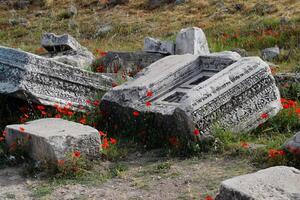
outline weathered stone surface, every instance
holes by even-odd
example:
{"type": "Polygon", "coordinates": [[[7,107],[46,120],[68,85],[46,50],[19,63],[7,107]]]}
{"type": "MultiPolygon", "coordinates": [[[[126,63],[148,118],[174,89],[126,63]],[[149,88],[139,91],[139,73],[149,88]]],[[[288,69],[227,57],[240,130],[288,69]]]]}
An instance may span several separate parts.
{"type": "Polygon", "coordinates": [[[159,39],[155,39],[150,37],[146,37],[144,41],[144,51],[147,52],[156,52],[164,54],[175,54],[175,46],[173,42],[165,41],[160,41],[159,39]]]}
{"type": "Polygon", "coordinates": [[[5,131],[7,132],[6,139],[6,143],[11,147],[13,143],[23,141],[24,143],[24,150],[35,160],[44,162],[57,163],[58,160],[66,158],[67,153],[77,151],[91,159],[99,158],[101,147],[101,140],[98,131],[94,128],[77,123],[61,119],[51,118],[42,119],[28,122],[25,124],[6,125],[5,131]],[[24,128],[24,131],[21,131],[20,128],[24,128]]]}
{"type": "Polygon", "coordinates": [[[86,49],[88,48],[83,47],[71,36],[66,34],[64,35],[56,35],[52,33],[46,33],[42,35],[41,44],[49,53],[47,56],[54,60],[76,67],[84,69],[91,65],[95,57],[94,56],[91,52],[86,49]]]}
{"type": "Polygon", "coordinates": [[[223,127],[227,128],[235,132],[246,131],[256,127],[266,120],[261,118],[261,114],[266,113],[271,117],[275,115],[281,108],[279,92],[268,65],[257,57],[253,57],[241,58],[236,52],[223,52],[213,54],[208,56],[184,55],[168,56],[152,64],[136,75],[136,78],[120,86],[114,88],[105,95],[102,100],[102,109],[113,116],[117,116],[118,119],[113,119],[124,125],[128,120],[128,116],[134,110],[138,111],[144,115],[154,115],[157,120],[153,120],[152,125],[158,129],[181,134],[188,134],[192,135],[196,126],[204,134],[209,134],[213,125],[217,123],[223,127]],[[147,91],[153,91],[153,97],[147,97],[146,95],[147,91]],[[149,108],[146,104],[149,100],[152,104],[149,108]]]}
{"type": "Polygon", "coordinates": [[[297,132],[294,136],[286,141],[284,145],[285,149],[290,152],[294,154],[296,154],[300,155],[300,132],[297,132]]]}
{"type": "Polygon", "coordinates": [[[275,79],[278,85],[286,85],[286,84],[288,85],[292,83],[296,83],[300,84],[300,73],[276,73],[274,76],[275,79]]]}
{"type": "Polygon", "coordinates": [[[242,57],[246,57],[249,56],[247,51],[244,49],[239,48],[235,48],[230,51],[236,52],[242,56],[242,57]]]}
{"type": "Polygon", "coordinates": [[[292,167],[281,166],[277,166],[262,170],[255,173],[239,176],[222,182],[220,189],[220,194],[216,198],[216,200],[280,200],[300,200],[300,170],[292,167]]]}
{"type": "Polygon", "coordinates": [[[98,65],[103,65],[105,68],[107,73],[115,73],[119,71],[120,70],[130,73],[141,70],[142,69],[146,67],[160,59],[166,56],[165,54],[146,52],[108,52],[106,56],[102,58],[101,63],[98,65]]]}
{"type": "Polygon", "coordinates": [[[280,53],[280,50],[278,46],[275,46],[275,47],[263,49],[262,52],[262,57],[264,60],[271,61],[278,57],[280,53]]]}
{"type": "Polygon", "coordinates": [[[111,87],[112,79],[102,75],[89,72],[49,59],[19,50],[0,46],[0,93],[6,95],[6,94],[37,103],[52,106],[56,104],[67,105],[68,101],[73,104],[72,108],[77,109],[81,105],[86,105],[86,100],[94,98],[98,93],[108,91],[111,87]]]}
{"type": "Polygon", "coordinates": [[[206,55],[210,53],[207,42],[206,37],[202,29],[195,27],[190,28],[182,29],[178,34],[176,40],[176,54],[180,54],[178,55],[185,54],[202,55],[206,55]]]}

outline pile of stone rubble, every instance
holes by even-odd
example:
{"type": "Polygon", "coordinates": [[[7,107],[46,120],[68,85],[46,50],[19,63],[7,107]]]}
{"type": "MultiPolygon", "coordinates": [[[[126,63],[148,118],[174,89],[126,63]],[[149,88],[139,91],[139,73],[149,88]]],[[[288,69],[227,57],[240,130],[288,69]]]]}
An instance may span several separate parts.
{"type": "MultiPolygon", "coordinates": [[[[189,136],[194,136],[194,129],[200,130],[202,136],[209,136],[214,125],[218,125],[236,132],[245,132],[255,128],[267,119],[261,117],[263,113],[270,117],[275,116],[281,108],[280,95],[268,64],[258,57],[241,57],[238,53],[229,51],[225,52],[211,53],[204,33],[200,28],[188,28],[180,31],[175,42],[162,41],[149,37],[145,39],[143,52],[109,52],[102,60],[111,70],[117,64],[122,66],[126,71],[132,70],[132,66],[140,65],[143,69],[133,79],[113,88],[111,84],[115,81],[104,73],[93,73],[85,70],[95,59],[94,55],[69,35],[58,36],[51,33],[44,34],[41,44],[49,52],[43,57],[19,50],[0,46],[0,95],[21,99],[49,106],[72,104],[75,111],[81,106],[88,106],[86,100],[95,98],[99,93],[105,93],[101,101],[101,108],[118,126],[126,128],[127,122],[133,112],[139,112],[141,118],[151,116],[151,126],[158,130],[189,136]]],[[[54,163],[63,158],[68,151],[79,150],[89,158],[97,158],[99,154],[101,141],[97,130],[91,127],[59,119],[48,118],[34,121],[24,124],[7,125],[6,130],[7,134],[6,141],[10,145],[17,140],[31,138],[30,142],[26,149],[34,160],[46,160],[54,163]],[[23,134],[18,134],[21,127],[25,130],[23,134]]],[[[217,199],[221,200],[234,199],[299,199],[299,170],[286,167],[277,167],[268,169],[252,174],[231,179],[223,182],[217,199]],[[274,172],[280,181],[273,180],[274,172]],[[291,180],[296,183],[290,185],[291,180]]],[[[286,142],[286,147],[300,148],[299,134],[286,142]]],[[[285,80],[285,76],[281,75],[276,78],[278,82],[285,80]]]]}

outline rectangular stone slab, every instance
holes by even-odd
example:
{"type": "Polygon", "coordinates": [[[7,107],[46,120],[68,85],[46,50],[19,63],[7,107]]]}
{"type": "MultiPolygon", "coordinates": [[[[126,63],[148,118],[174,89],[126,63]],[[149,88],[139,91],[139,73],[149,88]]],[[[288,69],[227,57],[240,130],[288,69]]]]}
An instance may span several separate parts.
{"type": "Polygon", "coordinates": [[[231,52],[222,52],[205,56],[191,55],[192,54],[169,56],[164,58],[154,63],[137,74],[136,78],[120,86],[114,88],[105,95],[102,100],[101,108],[108,113],[110,113],[112,121],[119,122],[123,125],[128,123],[128,117],[132,111],[139,111],[146,119],[148,115],[154,115],[154,119],[150,123],[159,130],[165,132],[192,135],[196,127],[203,135],[210,134],[213,127],[218,124],[235,132],[241,132],[250,130],[267,120],[261,118],[262,113],[267,113],[269,117],[275,116],[281,108],[280,97],[278,89],[275,84],[275,81],[267,64],[257,57],[252,57],[242,58],[235,53],[231,52]],[[154,94],[150,98],[146,95],[149,90],[154,94]],[[145,102],[151,102],[151,106],[147,106],[145,102]]]}
{"type": "Polygon", "coordinates": [[[300,171],[296,168],[284,166],[277,166],[258,171],[259,172],[254,173],[240,176],[232,178],[228,180],[223,181],[220,188],[220,192],[216,198],[216,200],[296,200],[300,199],[300,171]]]}
{"type": "Polygon", "coordinates": [[[65,105],[68,103],[73,103],[72,109],[76,109],[81,105],[86,106],[86,100],[95,98],[99,93],[103,93],[111,88],[112,84],[112,79],[103,75],[93,73],[86,71],[55,61],[19,50],[0,46],[0,93],[12,95],[16,97],[42,104],[52,106],[56,104],[65,105]]]}

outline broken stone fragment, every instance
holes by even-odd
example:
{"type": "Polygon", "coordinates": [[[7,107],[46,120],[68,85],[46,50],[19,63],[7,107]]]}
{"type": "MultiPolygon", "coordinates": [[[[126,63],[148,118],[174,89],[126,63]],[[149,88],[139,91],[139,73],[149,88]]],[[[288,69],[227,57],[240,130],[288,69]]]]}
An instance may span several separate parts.
{"type": "Polygon", "coordinates": [[[160,39],[155,39],[150,37],[146,37],[144,41],[144,51],[147,52],[156,52],[166,54],[175,54],[175,46],[173,42],[163,41],[158,40],[160,39]]]}
{"type": "Polygon", "coordinates": [[[41,46],[43,46],[49,53],[48,57],[52,58],[54,60],[68,64],[79,68],[84,69],[91,65],[94,59],[95,58],[93,54],[84,47],[79,44],[73,37],[67,34],[63,35],[56,35],[52,33],[45,33],[42,37],[41,42],[41,46]]]}
{"type": "Polygon", "coordinates": [[[288,151],[293,154],[298,154],[296,155],[300,156],[300,132],[297,132],[294,136],[286,141],[284,145],[284,148],[288,151]]]}
{"type": "Polygon", "coordinates": [[[4,95],[8,95],[23,99],[30,102],[50,106],[54,106],[55,104],[64,105],[71,103],[72,107],[69,109],[76,110],[81,106],[88,106],[85,101],[88,99],[94,99],[101,93],[103,93],[111,88],[113,80],[106,76],[86,71],[49,59],[19,50],[0,46],[0,94],[4,95]]]}
{"type": "Polygon", "coordinates": [[[97,130],[91,127],[77,123],[61,119],[51,118],[37,120],[28,122],[24,124],[7,125],[5,129],[7,134],[5,138],[8,146],[12,147],[14,143],[19,144],[16,148],[22,148],[33,160],[47,163],[56,164],[58,160],[65,160],[67,154],[75,151],[79,151],[83,155],[90,159],[96,159],[100,157],[101,145],[101,141],[100,136],[97,130]]]}
{"type": "Polygon", "coordinates": [[[176,39],[176,43],[175,47],[176,49],[175,54],[181,55],[182,54],[204,55],[206,55],[210,53],[207,40],[205,35],[202,29],[196,27],[192,27],[190,28],[182,29],[178,34],[176,39]]]}
{"type": "Polygon", "coordinates": [[[217,195],[216,200],[272,200],[296,200],[300,198],[300,170],[292,167],[281,166],[277,166],[258,171],[259,172],[254,173],[240,176],[229,179],[222,182],[220,189],[220,193],[217,195]]]}
{"type": "Polygon", "coordinates": [[[199,129],[203,135],[209,135],[213,127],[217,124],[235,132],[241,132],[248,131],[255,128],[266,120],[261,117],[262,114],[267,113],[269,117],[276,115],[281,108],[280,97],[279,92],[272,75],[269,66],[258,57],[251,57],[241,58],[236,52],[222,52],[204,56],[193,55],[189,54],[183,55],[168,56],[152,64],[137,74],[134,79],[114,88],[105,94],[102,100],[101,108],[106,112],[110,114],[111,118],[115,123],[119,122],[121,127],[128,124],[128,119],[134,110],[140,112],[142,117],[153,116],[154,119],[148,124],[166,133],[175,133],[193,136],[195,127],[199,129]],[[147,91],[151,91],[153,96],[147,97],[147,91]],[[147,106],[146,102],[151,102],[151,106],[147,106]]]}
{"type": "Polygon", "coordinates": [[[267,48],[262,50],[262,58],[267,61],[271,61],[277,58],[278,58],[279,54],[280,54],[280,50],[278,46],[274,46],[276,47],[267,48]]]}

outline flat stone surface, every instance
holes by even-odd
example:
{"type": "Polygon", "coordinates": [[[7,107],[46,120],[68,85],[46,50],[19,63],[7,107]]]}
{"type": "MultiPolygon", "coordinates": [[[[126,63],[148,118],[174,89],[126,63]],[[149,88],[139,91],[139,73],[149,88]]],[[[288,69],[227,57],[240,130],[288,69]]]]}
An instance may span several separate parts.
{"type": "Polygon", "coordinates": [[[179,54],[180,55],[185,54],[202,55],[206,55],[210,53],[206,37],[202,29],[196,27],[192,27],[190,28],[182,29],[178,34],[176,40],[176,49],[175,54],[179,54]]]}
{"type": "Polygon", "coordinates": [[[112,87],[112,79],[106,76],[86,71],[55,61],[19,50],[0,46],[0,93],[4,95],[9,95],[26,100],[27,102],[29,100],[35,103],[53,106],[56,104],[65,105],[72,103],[71,109],[78,109],[80,105],[87,106],[86,100],[96,98],[97,94],[102,93],[108,90],[112,87]]]}
{"type": "Polygon", "coordinates": [[[242,58],[237,53],[229,52],[221,52],[206,56],[190,55],[192,54],[168,56],[152,64],[136,75],[134,79],[114,88],[103,96],[101,108],[111,114],[114,122],[118,122],[122,125],[126,125],[130,116],[133,111],[139,111],[147,119],[147,115],[154,116],[154,120],[148,123],[160,130],[167,132],[193,135],[194,128],[198,128],[203,135],[211,133],[212,126],[216,123],[235,132],[241,132],[250,130],[267,120],[261,118],[262,113],[267,113],[269,117],[275,116],[281,108],[280,97],[279,92],[272,75],[269,66],[258,57],[250,57],[242,58]],[[146,96],[147,91],[152,91],[152,97],[146,96]],[[147,106],[145,102],[151,102],[151,106],[147,106]]]}
{"type": "Polygon", "coordinates": [[[53,163],[57,163],[57,160],[61,159],[65,159],[67,153],[71,153],[78,150],[89,158],[99,158],[100,154],[100,148],[101,142],[99,134],[97,130],[91,127],[77,123],[61,119],[51,118],[42,119],[28,122],[24,124],[7,125],[5,129],[7,133],[6,138],[6,142],[10,147],[14,142],[21,141],[28,141],[24,148],[35,161],[44,161],[53,163]],[[20,131],[20,128],[24,128],[24,131],[20,131]]]}
{"type": "Polygon", "coordinates": [[[220,194],[216,198],[216,200],[280,200],[300,200],[300,170],[292,167],[281,166],[277,166],[262,170],[255,173],[240,176],[232,178],[222,182],[220,189],[220,194]]]}

